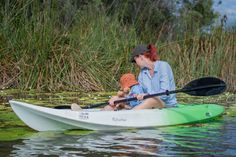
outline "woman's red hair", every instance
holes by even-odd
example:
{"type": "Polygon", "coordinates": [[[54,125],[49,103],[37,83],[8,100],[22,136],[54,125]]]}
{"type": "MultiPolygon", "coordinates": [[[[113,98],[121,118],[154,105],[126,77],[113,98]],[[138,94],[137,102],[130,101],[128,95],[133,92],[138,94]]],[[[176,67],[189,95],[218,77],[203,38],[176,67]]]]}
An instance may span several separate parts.
{"type": "Polygon", "coordinates": [[[150,44],[146,47],[150,50],[149,51],[144,53],[143,55],[148,58],[152,61],[154,62],[155,61],[160,60],[160,58],[158,54],[157,53],[157,49],[154,45],[150,44]]]}

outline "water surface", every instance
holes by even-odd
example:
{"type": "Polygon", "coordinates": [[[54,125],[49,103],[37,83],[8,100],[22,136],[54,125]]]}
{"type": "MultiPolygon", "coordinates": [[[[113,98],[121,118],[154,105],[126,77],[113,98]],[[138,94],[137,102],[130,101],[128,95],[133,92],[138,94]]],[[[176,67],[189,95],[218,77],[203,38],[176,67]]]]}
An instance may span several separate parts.
{"type": "Polygon", "coordinates": [[[178,95],[179,102],[186,103],[190,102],[203,103],[216,103],[225,106],[226,110],[223,116],[209,123],[202,123],[191,125],[184,125],[167,127],[144,129],[117,131],[89,131],[73,130],[61,132],[37,132],[29,128],[17,118],[10,108],[7,100],[13,98],[17,100],[38,104],[45,106],[53,106],[76,102],[84,105],[102,102],[108,99],[113,93],[96,93],[84,94],[76,92],[50,93],[39,93],[32,91],[26,91],[22,92],[9,90],[3,90],[0,96],[0,152],[1,156],[22,156],[26,157],[31,156],[236,156],[236,95],[227,93],[226,94],[212,97],[193,97],[183,94],[178,95]]]}

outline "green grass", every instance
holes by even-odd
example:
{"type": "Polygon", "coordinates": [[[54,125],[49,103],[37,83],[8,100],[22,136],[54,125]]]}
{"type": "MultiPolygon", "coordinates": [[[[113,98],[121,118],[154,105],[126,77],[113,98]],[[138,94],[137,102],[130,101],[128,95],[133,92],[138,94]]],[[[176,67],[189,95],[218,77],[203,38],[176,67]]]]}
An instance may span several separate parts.
{"type": "Polygon", "coordinates": [[[195,78],[206,76],[214,76],[219,77],[226,81],[228,85],[229,90],[235,91],[236,85],[234,79],[236,75],[236,69],[232,67],[236,67],[236,48],[234,43],[235,39],[236,31],[226,32],[218,30],[218,31],[214,32],[211,34],[201,35],[195,36],[191,36],[182,41],[177,41],[169,44],[161,49],[161,55],[164,59],[169,61],[173,67],[176,79],[179,86],[183,86],[187,82],[195,78]]]}
{"type": "Polygon", "coordinates": [[[15,8],[9,12],[3,9],[0,12],[2,22],[0,26],[0,71],[1,75],[0,80],[0,88],[11,88],[32,89],[54,91],[62,90],[94,91],[110,91],[118,89],[118,80],[121,74],[130,71],[137,74],[138,70],[129,61],[130,52],[135,45],[142,43],[153,43],[157,46],[162,59],[168,61],[172,66],[175,76],[177,86],[181,87],[187,82],[198,77],[211,75],[219,77],[225,80],[228,85],[228,90],[232,91],[236,91],[236,84],[235,80],[236,74],[236,49],[235,42],[236,30],[232,30],[228,32],[218,29],[209,34],[195,34],[187,33],[179,39],[169,42],[164,42],[158,41],[159,37],[151,36],[150,30],[143,30],[144,34],[138,34],[135,29],[135,25],[126,25],[119,21],[120,12],[111,15],[104,9],[95,5],[73,12],[73,8],[68,8],[74,13],[71,19],[61,19],[65,10],[58,9],[57,3],[52,3],[52,8],[46,7],[40,10],[37,2],[26,0],[15,4],[15,8]],[[29,17],[27,10],[31,5],[32,9],[32,13],[29,17]]]}

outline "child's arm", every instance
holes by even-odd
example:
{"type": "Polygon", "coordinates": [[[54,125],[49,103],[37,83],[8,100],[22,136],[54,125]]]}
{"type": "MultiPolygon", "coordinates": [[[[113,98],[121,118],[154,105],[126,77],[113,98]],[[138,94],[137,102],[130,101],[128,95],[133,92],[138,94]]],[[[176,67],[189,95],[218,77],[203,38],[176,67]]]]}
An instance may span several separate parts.
{"type": "Polygon", "coordinates": [[[143,100],[145,95],[149,95],[146,93],[140,93],[142,94],[137,94],[133,96],[136,97],[139,101],[143,100]]]}

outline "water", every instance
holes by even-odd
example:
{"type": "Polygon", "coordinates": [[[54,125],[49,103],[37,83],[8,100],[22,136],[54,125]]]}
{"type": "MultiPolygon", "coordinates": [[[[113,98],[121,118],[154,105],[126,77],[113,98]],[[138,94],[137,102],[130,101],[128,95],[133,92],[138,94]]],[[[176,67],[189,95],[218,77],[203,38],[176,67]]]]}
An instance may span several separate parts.
{"type": "Polygon", "coordinates": [[[235,133],[236,129],[235,120],[225,121],[220,120],[209,124],[204,124],[201,126],[182,126],[162,128],[155,128],[147,130],[133,130],[114,132],[92,132],[85,135],[75,134],[70,134],[51,132],[42,132],[34,133],[30,136],[20,140],[1,143],[1,154],[12,156],[23,156],[25,157],[37,155],[74,156],[98,156],[145,156],[194,156],[206,156],[210,155],[219,156],[232,156],[236,155],[236,135],[235,133]]]}
{"type": "Polygon", "coordinates": [[[189,102],[187,101],[219,103],[226,106],[225,114],[221,117],[209,123],[203,123],[192,125],[185,125],[168,127],[119,131],[111,131],[107,132],[101,131],[86,131],[74,130],[62,132],[35,132],[23,124],[14,114],[11,110],[6,100],[9,95],[18,98],[44,105],[46,104],[50,106],[78,101],[81,102],[88,102],[88,100],[93,100],[88,103],[92,103],[105,100],[110,93],[96,93],[84,96],[78,93],[53,93],[55,94],[37,93],[31,94],[27,92],[23,94],[17,94],[6,92],[7,94],[1,96],[1,100],[0,117],[1,126],[0,127],[0,152],[1,156],[22,156],[26,157],[31,156],[220,156],[236,156],[236,96],[231,94],[227,94],[215,97],[207,98],[198,97],[195,99],[185,95],[179,95],[178,99],[182,102],[189,102]]]}

